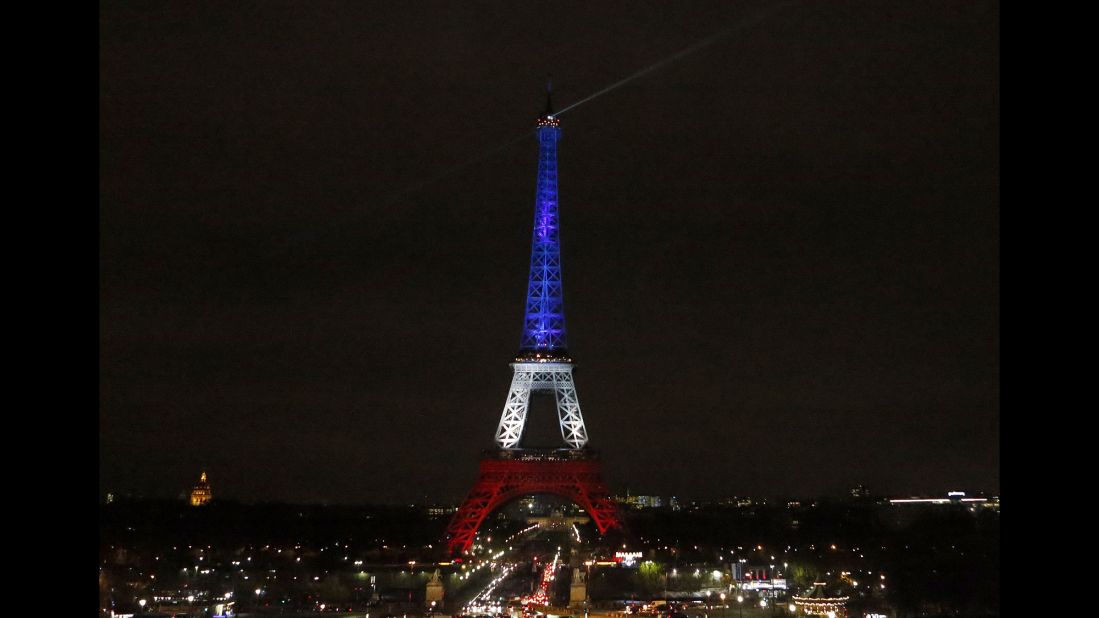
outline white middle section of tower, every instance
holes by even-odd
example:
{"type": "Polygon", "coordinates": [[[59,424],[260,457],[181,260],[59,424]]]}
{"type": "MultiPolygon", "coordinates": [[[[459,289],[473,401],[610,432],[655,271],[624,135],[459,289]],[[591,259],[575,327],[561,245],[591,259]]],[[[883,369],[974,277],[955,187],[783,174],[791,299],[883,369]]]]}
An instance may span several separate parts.
{"type": "Polygon", "coordinates": [[[513,449],[518,447],[524,428],[532,392],[552,390],[555,394],[562,438],[572,449],[582,449],[586,444],[588,439],[572,375],[573,364],[560,362],[530,363],[511,363],[514,374],[495,439],[498,446],[504,449],[513,449]]]}

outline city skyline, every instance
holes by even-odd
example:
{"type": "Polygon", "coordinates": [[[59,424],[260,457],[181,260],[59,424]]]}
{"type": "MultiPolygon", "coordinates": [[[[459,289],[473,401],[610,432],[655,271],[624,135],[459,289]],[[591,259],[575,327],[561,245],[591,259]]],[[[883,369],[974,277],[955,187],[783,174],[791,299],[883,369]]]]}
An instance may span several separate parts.
{"type": "MultiPolygon", "coordinates": [[[[758,2],[736,7],[710,2],[681,7],[642,3],[633,11],[570,4],[550,13],[533,4],[496,12],[455,5],[421,11],[393,6],[269,5],[258,11],[204,4],[153,9],[108,3],[101,8],[101,334],[100,489],[171,497],[206,469],[218,498],[342,504],[458,501],[474,479],[477,454],[492,443],[522,325],[537,148],[533,134],[517,141],[541,111],[544,74],[554,73],[555,100],[566,106],[723,30],[745,25],[729,36],[564,114],[560,150],[561,231],[566,314],[591,444],[602,453],[612,493],[640,484],[657,495],[815,495],[842,492],[861,482],[880,494],[934,493],[959,488],[998,494],[998,61],[995,5],[814,7],[758,2]]],[[[554,432],[552,406],[532,409],[530,431],[554,432]]]]}
{"type": "MultiPolygon", "coordinates": [[[[875,500],[879,503],[950,504],[953,497],[969,501],[999,498],[999,494],[987,492],[982,489],[954,488],[928,493],[881,494],[861,484],[834,492],[809,495],[775,494],[722,494],[716,490],[708,494],[695,495],[675,494],[661,494],[650,492],[643,487],[612,487],[611,498],[619,504],[628,505],[636,504],[648,508],[696,506],[783,506],[773,500],[796,500],[785,506],[800,505],[797,500],[843,501],[851,498],[875,500]],[[856,495],[856,490],[863,492],[856,495]]],[[[214,499],[206,472],[202,471],[199,483],[176,488],[166,486],[158,488],[153,494],[134,493],[129,490],[110,489],[100,497],[100,504],[111,504],[118,500],[186,500],[193,506],[204,506],[214,499]]],[[[438,507],[449,505],[447,512],[453,512],[461,496],[444,497],[424,495],[422,500],[358,501],[297,501],[271,500],[263,497],[247,499],[233,497],[225,498],[219,495],[218,501],[246,505],[279,504],[299,504],[311,506],[356,507],[391,506],[438,507]]],[[[521,501],[539,497],[569,502],[553,494],[535,493],[524,496],[521,501]]],[[[583,510],[581,506],[573,505],[575,509],[583,510]]]]}

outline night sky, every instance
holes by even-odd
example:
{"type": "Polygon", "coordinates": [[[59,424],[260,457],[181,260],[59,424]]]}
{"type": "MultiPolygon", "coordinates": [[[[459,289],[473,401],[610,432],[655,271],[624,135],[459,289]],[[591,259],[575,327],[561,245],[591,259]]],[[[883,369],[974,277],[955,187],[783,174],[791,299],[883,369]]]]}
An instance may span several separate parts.
{"type": "MultiPolygon", "coordinates": [[[[458,501],[474,482],[480,449],[491,447],[518,348],[529,258],[537,152],[534,135],[483,156],[529,131],[543,107],[545,74],[551,71],[559,109],[727,28],[728,36],[563,114],[559,154],[565,302],[578,391],[593,446],[601,452],[611,490],[689,496],[834,494],[861,482],[880,495],[999,489],[999,16],[996,2],[111,2],[100,4],[100,490],[175,497],[206,469],[218,498],[338,503],[458,501]]],[[[553,431],[552,408],[535,406],[528,426],[535,436],[553,431]]]]}

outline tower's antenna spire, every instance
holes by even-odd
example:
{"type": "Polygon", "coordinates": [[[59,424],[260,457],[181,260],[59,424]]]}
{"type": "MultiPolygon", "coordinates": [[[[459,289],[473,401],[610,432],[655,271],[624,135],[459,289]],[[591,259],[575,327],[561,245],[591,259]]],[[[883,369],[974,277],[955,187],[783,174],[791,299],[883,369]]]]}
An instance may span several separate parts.
{"type": "Polygon", "coordinates": [[[552,74],[547,74],[546,89],[546,109],[544,115],[549,116],[553,114],[552,95],[552,74]]]}

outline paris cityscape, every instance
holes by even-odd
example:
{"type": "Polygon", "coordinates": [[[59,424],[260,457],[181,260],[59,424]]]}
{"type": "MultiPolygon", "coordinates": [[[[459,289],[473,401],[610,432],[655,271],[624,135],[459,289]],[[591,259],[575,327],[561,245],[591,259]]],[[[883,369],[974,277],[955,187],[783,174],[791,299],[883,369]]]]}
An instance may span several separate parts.
{"type": "Polygon", "coordinates": [[[791,1],[665,3],[450,3],[103,4],[100,8],[100,378],[98,611],[103,618],[168,617],[541,618],[986,617],[1000,615],[998,276],[998,4],[813,4],[791,1]]]}
{"type": "Polygon", "coordinates": [[[847,494],[806,500],[739,497],[702,501],[643,495],[614,496],[614,502],[629,522],[633,536],[601,535],[584,510],[554,497],[523,497],[483,524],[473,545],[456,557],[447,552],[438,532],[457,510],[447,505],[361,506],[245,505],[217,500],[209,482],[198,482],[185,501],[150,501],[111,495],[102,506],[105,548],[101,582],[113,583],[117,592],[100,601],[115,603],[115,612],[154,615],[297,615],[316,612],[349,615],[494,615],[553,614],[552,607],[569,608],[568,615],[679,614],[694,616],[852,615],[894,615],[894,607],[916,601],[948,607],[996,607],[999,499],[956,492],[928,498],[884,498],[859,485],[847,494]],[[927,578],[922,571],[938,572],[939,577],[927,578]]]}

